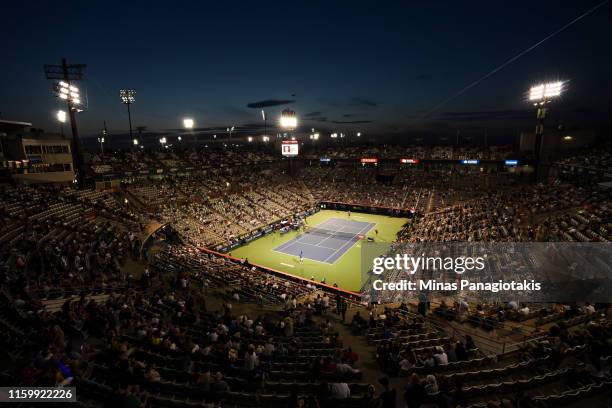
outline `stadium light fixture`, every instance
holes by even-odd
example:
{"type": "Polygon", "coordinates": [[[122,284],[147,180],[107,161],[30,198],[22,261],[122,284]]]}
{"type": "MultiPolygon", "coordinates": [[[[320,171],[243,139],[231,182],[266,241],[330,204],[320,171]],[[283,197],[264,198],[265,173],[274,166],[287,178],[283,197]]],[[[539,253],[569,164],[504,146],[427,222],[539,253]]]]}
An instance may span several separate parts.
{"type": "Polygon", "coordinates": [[[253,141],[253,137],[251,136],[250,136],[247,138],[248,142],[252,142],[253,141]]]}
{"type": "Polygon", "coordinates": [[[263,136],[262,138],[263,142],[269,142],[269,140],[270,140],[268,136],[263,136]]]}
{"type": "Polygon", "coordinates": [[[282,128],[289,129],[293,129],[297,128],[297,118],[294,111],[287,109],[286,109],[282,111],[280,121],[280,125],[282,128]]]}
{"type": "Polygon", "coordinates": [[[58,110],[56,114],[56,116],[57,120],[61,123],[65,123],[67,118],[66,111],[60,110],[58,110]]]}
{"type": "Polygon", "coordinates": [[[184,118],[183,121],[183,125],[185,129],[193,129],[194,125],[194,120],[191,118],[184,118]]]}
{"type": "Polygon", "coordinates": [[[337,133],[333,133],[329,136],[334,139],[338,137],[338,134],[337,133]]]}
{"type": "Polygon", "coordinates": [[[182,137],[181,136],[177,136],[179,137],[177,138],[179,142],[182,141],[182,137]]]}
{"type": "Polygon", "coordinates": [[[105,142],[105,138],[103,135],[102,137],[98,137],[98,141],[100,145],[100,150],[102,157],[104,154],[104,147],[103,147],[105,142]]]}
{"type": "Polygon", "coordinates": [[[135,97],[136,91],[132,89],[121,89],[120,92],[120,97],[122,101],[122,103],[127,104],[133,104],[135,101],[135,97]]]}
{"type": "Polygon", "coordinates": [[[573,136],[567,135],[568,136],[564,136],[563,139],[564,141],[568,142],[573,140],[573,136]]]}
{"type": "Polygon", "coordinates": [[[533,102],[535,106],[536,105],[542,105],[549,102],[553,99],[560,96],[564,90],[565,81],[556,81],[552,82],[544,83],[531,87],[529,91],[529,101],[533,102]]]}
{"type": "Polygon", "coordinates": [[[356,136],[357,134],[357,137],[359,137],[361,136],[361,132],[357,132],[356,136]]]}
{"type": "Polygon", "coordinates": [[[133,141],[132,141],[134,146],[137,146],[139,143],[138,139],[133,139],[133,141]]]}
{"type": "Polygon", "coordinates": [[[81,105],[80,92],[77,86],[72,85],[67,82],[63,81],[58,81],[55,86],[55,90],[57,95],[61,100],[65,100],[69,104],[69,108],[73,111],[83,111],[77,106],[81,105]]]}

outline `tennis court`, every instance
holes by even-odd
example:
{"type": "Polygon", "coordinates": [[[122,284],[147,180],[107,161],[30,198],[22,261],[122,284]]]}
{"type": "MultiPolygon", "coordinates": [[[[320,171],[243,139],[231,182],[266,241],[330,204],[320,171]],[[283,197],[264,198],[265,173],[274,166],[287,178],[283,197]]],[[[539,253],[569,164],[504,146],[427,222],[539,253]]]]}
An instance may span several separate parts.
{"type": "Polygon", "coordinates": [[[333,264],[357,242],[361,236],[366,234],[377,224],[373,223],[357,221],[338,218],[329,218],[314,227],[308,229],[291,240],[273,249],[274,251],[293,256],[300,256],[300,253],[306,259],[312,260],[329,264],[333,264]]]}

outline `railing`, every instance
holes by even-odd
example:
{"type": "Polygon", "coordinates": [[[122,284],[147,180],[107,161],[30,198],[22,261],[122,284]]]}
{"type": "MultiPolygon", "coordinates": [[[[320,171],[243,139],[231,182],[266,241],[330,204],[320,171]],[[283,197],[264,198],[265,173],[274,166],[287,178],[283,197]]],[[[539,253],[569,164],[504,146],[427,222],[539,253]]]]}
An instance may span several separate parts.
{"type": "MultiPolygon", "coordinates": [[[[545,335],[538,331],[534,332],[526,332],[518,327],[509,329],[504,326],[500,327],[509,331],[514,335],[518,335],[519,338],[511,341],[507,340],[503,340],[498,337],[488,336],[481,334],[476,331],[469,330],[464,328],[440,324],[435,316],[428,316],[427,322],[434,328],[447,332],[453,340],[469,335],[486,348],[492,350],[497,350],[496,353],[500,359],[518,350],[521,345],[528,341],[536,340],[545,336],[545,335]]],[[[410,314],[417,315],[413,312],[405,312],[410,314]]],[[[438,304],[435,302],[430,302],[430,304],[438,304]]],[[[482,353],[482,348],[479,348],[482,353]]]]}
{"type": "MultiPolygon", "coordinates": [[[[297,276],[296,276],[261,265],[249,262],[248,266],[254,267],[262,271],[276,275],[286,279],[306,285],[307,284],[313,285],[318,288],[327,292],[344,296],[354,301],[359,302],[362,294],[323,283],[318,282],[297,276]]],[[[237,264],[243,264],[243,260],[235,257],[212,250],[204,247],[200,247],[199,250],[203,252],[217,256],[231,261],[237,264]]]]}

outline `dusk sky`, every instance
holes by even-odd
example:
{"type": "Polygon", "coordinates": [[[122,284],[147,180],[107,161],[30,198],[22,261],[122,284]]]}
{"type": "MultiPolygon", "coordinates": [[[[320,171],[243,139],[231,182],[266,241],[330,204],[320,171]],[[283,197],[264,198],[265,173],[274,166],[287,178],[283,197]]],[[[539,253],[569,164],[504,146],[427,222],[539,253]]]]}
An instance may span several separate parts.
{"type": "Polygon", "coordinates": [[[54,113],[60,106],[52,94],[52,83],[44,77],[43,64],[58,64],[63,56],[71,63],[87,64],[84,81],[79,84],[87,102],[86,110],[77,116],[83,136],[95,136],[105,119],[111,132],[127,131],[127,114],[117,95],[120,88],[134,88],[137,92],[132,124],[160,131],[180,127],[182,117],[194,117],[198,128],[224,128],[229,125],[244,126],[246,133],[261,125],[261,105],[269,114],[270,122],[276,122],[283,107],[295,110],[302,125],[328,131],[360,131],[375,135],[431,132],[480,131],[486,127],[492,132],[531,130],[535,115],[524,95],[530,86],[542,80],[568,79],[568,92],[551,108],[551,121],[586,128],[610,124],[612,6],[608,3],[469,90],[431,111],[447,98],[598,4],[598,1],[400,1],[325,1],[318,2],[154,1],[133,2],[23,1],[2,4],[0,119],[32,122],[34,126],[57,131],[54,113]]]}

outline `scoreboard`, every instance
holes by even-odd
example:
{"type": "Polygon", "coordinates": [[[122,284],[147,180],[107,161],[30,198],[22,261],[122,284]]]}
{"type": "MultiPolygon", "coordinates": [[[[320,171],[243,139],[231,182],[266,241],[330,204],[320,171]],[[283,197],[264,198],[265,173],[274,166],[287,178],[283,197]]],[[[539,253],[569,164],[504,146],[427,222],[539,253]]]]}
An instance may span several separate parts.
{"type": "Polygon", "coordinates": [[[299,148],[298,141],[290,140],[286,140],[288,141],[282,141],[281,147],[281,151],[283,156],[288,156],[290,157],[297,156],[299,148]]]}

